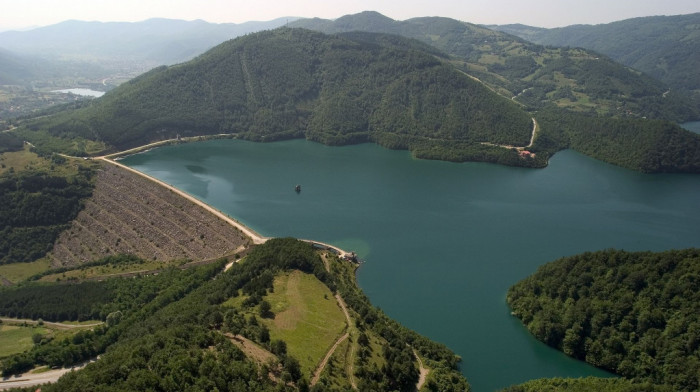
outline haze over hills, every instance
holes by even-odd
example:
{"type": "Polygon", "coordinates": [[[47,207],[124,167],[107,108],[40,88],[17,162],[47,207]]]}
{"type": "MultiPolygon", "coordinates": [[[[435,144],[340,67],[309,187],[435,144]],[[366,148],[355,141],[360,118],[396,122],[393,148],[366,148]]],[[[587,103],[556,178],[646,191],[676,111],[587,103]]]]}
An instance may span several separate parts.
{"type": "Polygon", "coordinates": [[[21,54],[32,54],[50,58],[92,60],[109,59],[139,61],[145,61],[154,65],[166,65],[185,61],[226,40],[249,33],[281,26],[295,18],[281,18],[264,22],[250,22],[239,24],[228,23],[220,24],[209,23],[201,20],[189,21],[165,19],[151,19],[140,22],[100,22],[68,21],[27,31],[8,31],[0,33],[0,47],[21,54]]]}
{"type": "Polygon", "coordinates": [[[0,84],[4,85],[11,84],[18,84],[27,79],[33,76],[33,73],[29,66],[30,64],[23,59],[8,51],[0,48],[0,84]]]}
{"type": "Polygon", "coordinates": [[[78,61],[66,61],[56,62],[33,55],[21,54],[0,48],[0,85],[34,85],[38,86],[48,83],[49,80],[55,80],[63,78],[71,78],[75,79],[77,74],[87,78],[96,78],[108,72],[99,65],[92,63],[85,63],[78,61]],[[44,82],[37,82],[40,80],[44,82]]]}
{"type": "Polygon", "coordinates": [[[183,62],[226,40],[251,32],[278,27],[295,18],[285,18],[264,22],[250,22],[239,24],[214,24],[199,20],[193,21],[154,19],[134,23],[120,22],[103,23],[99,22],[69,21],[25,31],[10,31],[0,32],[0,125],[20,116],[30,115],[40,109],[57,103],[70,102],[75,98],[50,94],[50,91],[80,87],[106,91],[159,65],[183,62]]]}
{"type": "Polygon", "coordinates": [[[670,91],[663,83],[620,65],[600,54],[583,49],[553,48],[530,43],[520,38],[472,24],[441,17],[427,17],[396,21],[375,12],[365,12],[358,14],[344,16],[335,20],[303,19],[293,22],[290,26],[307,28],[328,33],[335,33],[351,31],[365,31],[395,34],[416,39],[442,50],[454,57],[454,63],[466,72],[476,77],[506,97],[511,98],[534,110],[551,104],[577,111],[624,117],[650,117],[682,121],[700,116],[698,108],[688,103],[686,96],[670,91]]]}
{"type": "Polygon", "coordinates": [[[487,26],[495,29],[519,36],[529,41],[545,45],[580,47],[594,50],[604,54],[621,63],[644,72],[662,81],[675,89],[692,91],[700,96],[700,13],[693,14],[670,16],[655,16],[629,19],[608,24],[590,25],[576,25],[550,29],[521,25],[487,26]]]}

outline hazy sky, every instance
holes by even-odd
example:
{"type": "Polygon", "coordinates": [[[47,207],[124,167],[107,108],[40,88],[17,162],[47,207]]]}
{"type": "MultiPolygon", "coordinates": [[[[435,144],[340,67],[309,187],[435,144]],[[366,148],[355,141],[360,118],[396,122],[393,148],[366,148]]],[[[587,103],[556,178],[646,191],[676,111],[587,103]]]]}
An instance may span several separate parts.
{"type": "Polygon", "coordinates": [[[286,16],[317,17],[333,19],[348,14],[369,10],[374,10],[394,19],[401,20],[421,16],[443,16],[478,24],[497,24],[520,23],[543,27],[555,27],[576,24],[592,24],[603,23],[640,16],[685,14],[700,12],[700,0],[432,0],[357,0],[350,2],[336,2],[328,0],[160,0],[0,0],[0,30],[14,29],[48,25],[71,19],[93,21],[139,21],[155,17],[190,20],[201,19],[216,23],[230,22],[265,21],[286,16]]]}

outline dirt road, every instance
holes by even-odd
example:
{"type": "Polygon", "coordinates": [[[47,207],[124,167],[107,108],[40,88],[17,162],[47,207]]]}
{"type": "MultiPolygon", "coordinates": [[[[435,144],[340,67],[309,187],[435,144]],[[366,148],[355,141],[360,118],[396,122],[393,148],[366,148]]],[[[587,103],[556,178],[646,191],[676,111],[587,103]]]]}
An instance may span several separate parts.
{"type": "MultiPolygon", "coordinates": [[[[310,385],[313,386],[320,380],[320,377],[328,362],[334,353],[338,346],[350,336],[350,332],[347,332],[338,339],[328,352],[317,368],[314,372],[310,385]]],[[[342,298],[339,294],[336,294],[335,297],[339,305],[343,311],[347,321],[348,329],[352,326],[348,310],[342,298]]],[[[357,389],[354,377],[350,376],[350,381],[353,389],[357,389]]],[[[350,373],[352,375],[352,367],[350,373]]]]}
{"type": "Polygon", "coordinates": [[[33,374],[29,372],[21,375],[3,378],[0,381],[0,390],[4,390],[14,388],[23,388],[56,382],[60,377],[69,372],[81,369],[89,363],[94,361],[97,359],[94,359],[82,364],[68,368],[66,368],[51,370],[45,372],[33,374]]]}
{"type": "MultiPolygon", "coordinates": [[[[43,324],[47,326],[52,327],[59,329],[64,329],[87,328],[96,326],[104,324],[102,322],[90,324],[68,324],[53,322],[43,321],[43,324]]],[[[40,322],[36,320],[10,318],[0,317],[0,319],[3,323],[14,324],[21,324],[25,323],[28,324],[35,325],[40,322]]]]}

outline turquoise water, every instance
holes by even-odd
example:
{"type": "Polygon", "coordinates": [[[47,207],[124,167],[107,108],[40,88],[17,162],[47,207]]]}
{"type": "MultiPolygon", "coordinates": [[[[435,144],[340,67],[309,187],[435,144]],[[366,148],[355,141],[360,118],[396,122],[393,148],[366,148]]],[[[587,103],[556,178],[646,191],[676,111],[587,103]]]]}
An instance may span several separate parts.
{"type": "Polygon", "coordinates": [[[700,175],[644,175],[599,162],[571,151],[556,153],[547,169],[534,170],[475,163],[458,164],[413,159],[408,152],[388,150],[369,144],[333,148],[302,140],[262,144],[230,140],[217,140],[161,148],[126,158],[122,162],[180,188],[235,217],[265,236],[291,236],[329,242],[358,253],[366,262],[358,272],[359,283],[375,305],[405,325],[446,345],[463,357],[462,370],[476,392],[490,391],[534,378],[560,376],[569,377],[607,374],[537,342],[509,312],[504,299],[509,286],[535,271],[539,265],[566,255],[614,247],[629,250],[657,250],[700,246],[700,175]],[[302,193],[293,192],[296,184],[302,184],[302,193]]]}

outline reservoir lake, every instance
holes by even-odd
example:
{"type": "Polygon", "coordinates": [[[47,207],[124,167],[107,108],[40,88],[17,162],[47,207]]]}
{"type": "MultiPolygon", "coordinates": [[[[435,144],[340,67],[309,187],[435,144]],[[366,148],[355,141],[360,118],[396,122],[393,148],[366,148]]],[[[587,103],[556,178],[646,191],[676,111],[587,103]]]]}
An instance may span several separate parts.
{"type": "Polygon", "coordinates": [[[540,377],[612,376],[573,359],[535,340],[511,313],[504,300],[508,287],[536,271],[538,266],[564,256],[609,248],[659,251],[674,248],[700,247],[700,175],[646,175],[603,163],[569,150],[557,153],[545,169],[514,168],[482,163],[454,163],[413,159],[409,152],[388,150],[373,144],[331,147],[303,140],[268,143],[257,143],[235,140],[214,140],[159,148],[122,159],[123,163],[181,189],[241,221],[264,236],[277,237],[287,236],[324,241],[358,253],[365,262],[358,271],[358,282],[373,303],[399,322],[451,348],[463,358],[462,371],[476,392],[491,391],[540,377]],[[296,184],[303,186],[300,194],[293,191],[296,184]]]}

